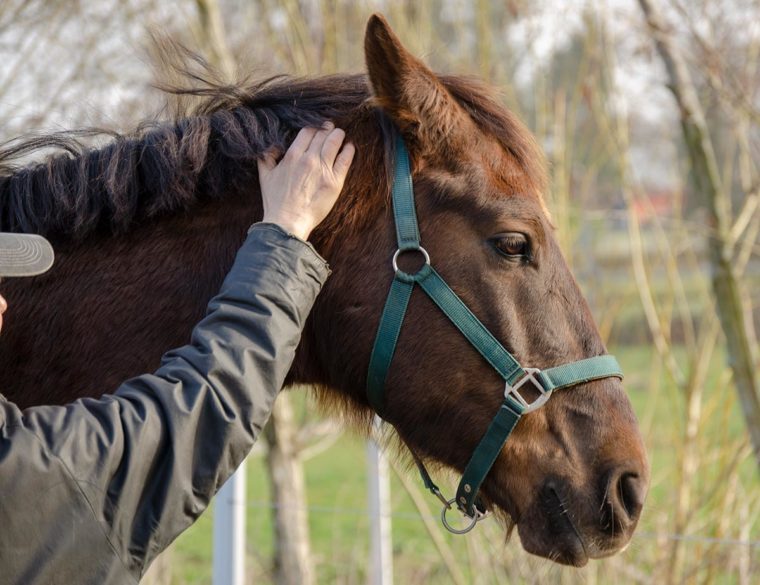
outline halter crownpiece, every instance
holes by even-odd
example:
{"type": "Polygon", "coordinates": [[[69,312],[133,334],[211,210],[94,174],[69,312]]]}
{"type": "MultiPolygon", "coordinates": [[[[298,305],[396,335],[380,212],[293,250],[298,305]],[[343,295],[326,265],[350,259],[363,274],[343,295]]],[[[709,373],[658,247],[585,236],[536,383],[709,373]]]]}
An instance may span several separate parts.
{"type": "Polygon", "coordinates": [[[616,359],[610,355],[598,356],[543,370],[522,366],[475,316],[432,267],[429,254],[421,245],[415,209],[413,187],[408,153],[402,137],[396,131],[394,178],[392,190],[392,199],[398,247],[391,262],[395,273],[381,317],[370,360],[367,381],[367,397],[374,410],[382,415],[385,383],[413,287],[418,285],[505,381],[504,400],[466,466],[454,499],[447,500],[432,480],[419,457],[412,452],[426,488],[443,502],[442,520],[446,529],[458,534],[468,532],[487,514],[478,497],[479,489],[521,416],[539,408],[548,401],[554,390],[609,377],[624,377],[616,359]],[[397,259],[404,251],[421,253],[425,262],[417,272],[410,274],[399,269],[397,259]],[[447,522],[446,514],[453,504],[470,519],[470,524],[463,529],[455,529],[447,522]],[[523,391],[529,384],[537,393],[537,398],[530,402],[523,391]]]}

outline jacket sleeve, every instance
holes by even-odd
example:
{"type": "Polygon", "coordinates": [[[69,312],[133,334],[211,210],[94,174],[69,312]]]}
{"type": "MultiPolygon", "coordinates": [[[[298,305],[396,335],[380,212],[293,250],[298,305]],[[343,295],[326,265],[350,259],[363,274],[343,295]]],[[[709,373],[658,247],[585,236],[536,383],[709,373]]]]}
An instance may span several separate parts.
{"type": "Polygon", "coordinates": [[[113,394],[97,399],[81,399],[65,407],[34,407],[23,412],[23,426],[33,429],[46,450],[63,463],[80,488],[114,550],[131,574],[140,577],[154,557],[201,514],[214,494],[244,459],[268,418],[274,400],[291,365],[304,323],[329,269],[311,246],[271,224],[254,225],[219,293],[209,304],[207,315],[193,331],[191,344],[165,354],[157,372],[127,381],[113,394]]]}

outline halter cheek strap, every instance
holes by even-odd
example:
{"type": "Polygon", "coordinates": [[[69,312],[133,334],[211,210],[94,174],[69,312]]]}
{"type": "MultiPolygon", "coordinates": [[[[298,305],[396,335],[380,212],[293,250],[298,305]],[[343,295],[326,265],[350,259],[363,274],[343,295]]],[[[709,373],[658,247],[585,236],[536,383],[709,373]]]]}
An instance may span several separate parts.
{"type": "Polygon", "coordinates": [[[370,404],[380,415],[383,411],[385,382],[391,363],[413,288],[418,285],[505,381],[504,399],[502,403],[464,470],[455,498],[449,501],[442,495],[417,455],[413,454],[426,487],[444,503],[442,517],[445,527],[455,533],[468,532],[486,513],[478,498],[479,489],[521,416],[546,404],[554,390],[608,377],[623,377],[619,364],[612,355],[598,356],[543,370],[524,367],[509,353],[451,289],[431,265],[428,253],[420,244],[420,237],[414,202],[413,188],[408,154],[402,137],[397,133],[395,147],[396,158],[392,197],[398,248],[391,261],[395,274],[382,314],[370,360],[367,381],[367,393],[370,404]],[[415,273],[410,274],[398,269],[397,257],[404,252],[421,253],[426,263],[415,273]],[[446,520],[446,512],[453,503],[472,521],[464,530],[453,529],[446,520]],[[530,402],[523,394],[526,385],[532,386],[538,397],[530,402]]]}

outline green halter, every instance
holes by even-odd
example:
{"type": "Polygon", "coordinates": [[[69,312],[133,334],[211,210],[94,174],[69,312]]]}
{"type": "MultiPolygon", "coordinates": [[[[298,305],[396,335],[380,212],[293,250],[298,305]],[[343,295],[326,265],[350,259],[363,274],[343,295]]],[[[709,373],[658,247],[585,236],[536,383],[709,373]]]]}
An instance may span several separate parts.
{"type": "Polygon", "coordinates": [[[504,400],[464,470],[455,498],[450,501],[443,497],[418,457],[414,455],[426,487],[444,503],[442,517],[445,527],[455,533],[466,533],[486,514],[477,497],[480,487],[513,429],[523,415],[536,409],[546,403],[554,390],[607,377],[623,377],[619,364],[612,355],[599,356],[543,370],[522,367],[477,318],[431,266],[428,253],[421,245],[415,209],[413,188],[408,154],[402,137],[396,132],[395,155],[395,172],[392,196],[398,247],[392,262],[395,275],[384,307],[370,360],[367,381],[367,394],[370,403],[379,414],[383,412],[385,380],[393,358],[398,338],[413,288],[417,283],[422,289],[505,381],[504,400]],[[404,273],[397,265],[398,256],[407,251],[420,252],[426,263],[414,274],[404,273]],[[446,520],[446,512],[453,502],[472,521],[463,531],[452,528],[446,520]],[[529,383],[539,394],[536,400],[529,402],[518,391],[529,383]]]}

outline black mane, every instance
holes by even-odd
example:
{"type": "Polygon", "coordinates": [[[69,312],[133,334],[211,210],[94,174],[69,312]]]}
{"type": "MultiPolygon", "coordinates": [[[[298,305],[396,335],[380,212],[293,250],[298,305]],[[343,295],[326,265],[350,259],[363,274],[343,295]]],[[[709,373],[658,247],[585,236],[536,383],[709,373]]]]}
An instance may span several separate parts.
{"type": "Polygon", "coordinates": [[[206,98],[189,116],[170,121],[145,123],[130,134],[122,135],[97,129],[64,132],[13,141],[0,150],[0,231],[37,233],[55,238],[81,238],[96,231],[123,232],[138,221],[186,208],[198,201],[219,198],[231,190],[240,188],[256,179],[256,159],[269,148],[284,149],[301,127],[322,125],[325,121],[343,119],[367,100],[369,94],[366,77],[359,75],[341,75],[304,80],[279,76],[246,87],[220,86],[174,91],[206,98]],[[51,148],[64,151],[48,157],[45,161],[17,169],[13,163],[21,157],[51,148]],[[113,140],[102,148],[88,147],[81,139],[109,135],[113,140]]]}

